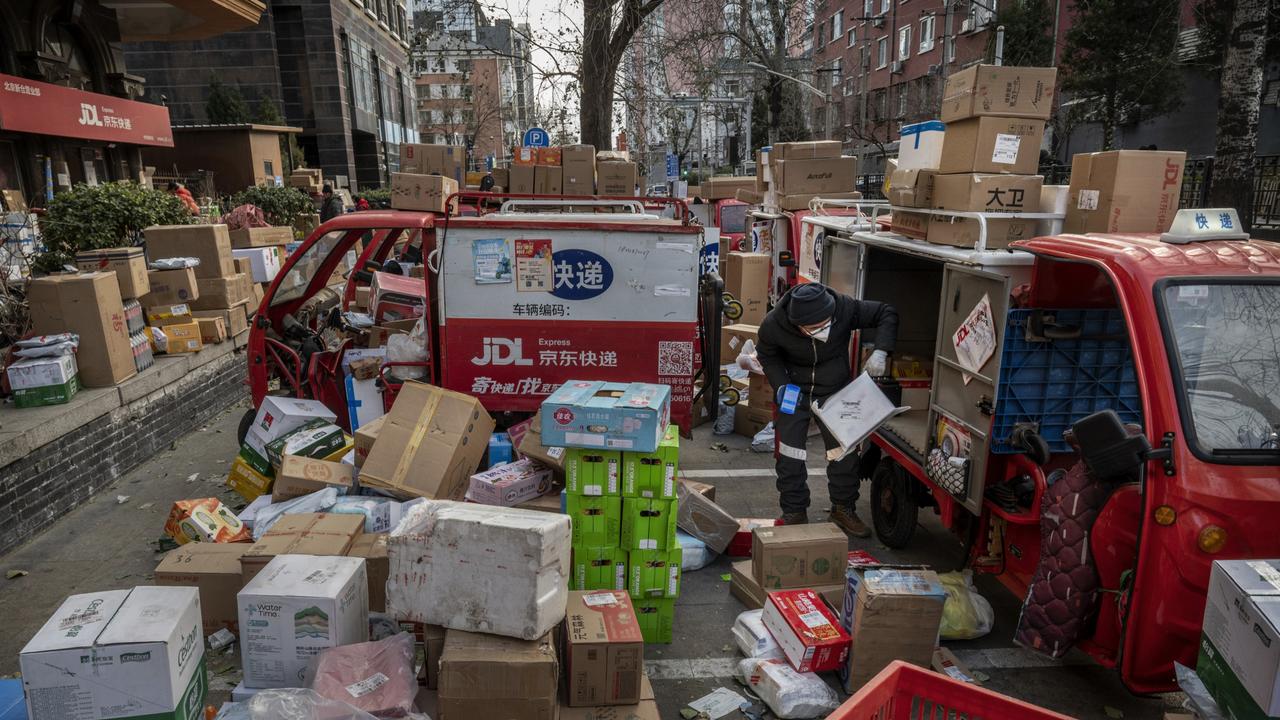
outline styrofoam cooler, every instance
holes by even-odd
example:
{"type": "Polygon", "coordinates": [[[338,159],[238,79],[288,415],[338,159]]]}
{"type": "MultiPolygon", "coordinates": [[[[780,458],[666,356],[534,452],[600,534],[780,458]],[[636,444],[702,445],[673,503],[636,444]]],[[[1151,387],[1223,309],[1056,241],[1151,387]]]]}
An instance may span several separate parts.
{"type": "Polygon", "coordinates": [[[897,169],[901,170],[912,169],[936,169],[939,165],[945,131],[945,125],[941,121],[932,120],[902,126],[900,133],[897,169]]]}

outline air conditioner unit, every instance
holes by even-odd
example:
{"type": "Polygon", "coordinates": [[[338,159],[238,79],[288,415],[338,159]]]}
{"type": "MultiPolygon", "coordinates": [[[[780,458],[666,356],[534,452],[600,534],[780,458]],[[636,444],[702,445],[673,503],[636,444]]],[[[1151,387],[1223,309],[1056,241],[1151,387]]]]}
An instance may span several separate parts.
{"type": "Polygon", "coordinates": [[[976,24],[974,18],[967,18],[962,21],[960,28],[960,34],[974,32],[976,24]]]}
{"type": "Polygon", "coordinates": [[[890,68],[891,74],[901,74],[903,71],[903,62],[899,61],[895,61],[890,64],[890,68]]]}
{"type": "Polygon", "coordinates": [[[942,64],[933,64],[928,67],[927,73],[930,75],[941,75],[942,69],[942,64]]]}
{"type": "Polygon", "coordinates": [[[870,22],[874,28],[881,28],[885,25],[885,20],[884,16],[877,16],[879,17],[872,18],[870,22]]]}

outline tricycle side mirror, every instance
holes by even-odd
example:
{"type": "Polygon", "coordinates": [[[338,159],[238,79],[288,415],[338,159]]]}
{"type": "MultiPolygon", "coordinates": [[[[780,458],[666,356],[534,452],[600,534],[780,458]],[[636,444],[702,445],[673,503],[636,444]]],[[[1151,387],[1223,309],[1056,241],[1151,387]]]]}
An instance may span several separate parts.
{"type": "Polygon", "coordinates": [[[1075,443],[1082,459],[1091,473],[1096,477],[1104,480],[1124,477],[1133,474],[1151,457],[1152,448],[1146,437],[1139,433],[1132,433],[1114,410],[1108,409],[1088,415],[1072,425],[1075,443]]]}

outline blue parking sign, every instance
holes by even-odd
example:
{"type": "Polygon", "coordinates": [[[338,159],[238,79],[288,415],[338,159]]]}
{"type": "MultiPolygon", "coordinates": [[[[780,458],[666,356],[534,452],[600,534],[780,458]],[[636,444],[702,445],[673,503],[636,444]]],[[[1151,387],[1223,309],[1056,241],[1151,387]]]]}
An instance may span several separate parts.
{"type": "Polygon", "coordinates": [[[550,139],[548,134],[544,129],[537,127],[532,127],[527,129],[523,137],[523,146],[528,147],[550,147],[550,139]]]}
{"type": "Polygon", "coordinates": [[[679,159],[677,154],[673,153],[668,153],[666,157],[666,175],[668,181],[673,181],[678,179],[679,175],[679,159]]]}

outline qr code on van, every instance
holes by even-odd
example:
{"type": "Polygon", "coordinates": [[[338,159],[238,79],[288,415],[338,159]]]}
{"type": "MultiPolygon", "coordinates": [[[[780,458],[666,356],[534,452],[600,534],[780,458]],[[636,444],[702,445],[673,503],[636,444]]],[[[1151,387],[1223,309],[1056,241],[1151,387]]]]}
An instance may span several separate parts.
{"type": "Polygon", "coordinates": [[[658,360],[657,375],[662,376],[690,376],[693,372],[693,343],[684,341],[658,341],[658,360]]]}

